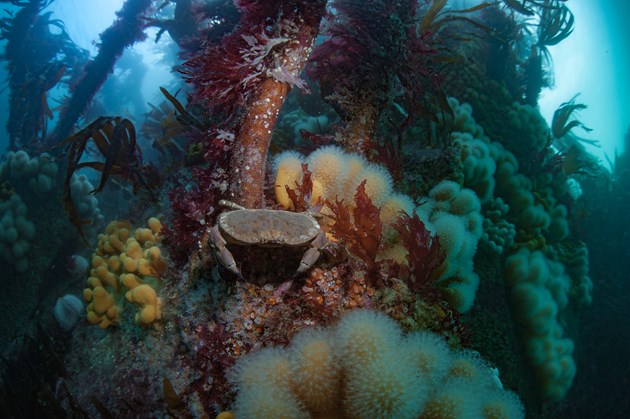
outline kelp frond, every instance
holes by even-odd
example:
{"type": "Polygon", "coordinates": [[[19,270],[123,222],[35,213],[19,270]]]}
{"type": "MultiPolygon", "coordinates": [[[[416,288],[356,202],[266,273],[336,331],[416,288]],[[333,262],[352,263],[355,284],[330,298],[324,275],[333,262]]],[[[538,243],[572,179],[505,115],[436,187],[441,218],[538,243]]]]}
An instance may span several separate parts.
{"type": "Polygon", "coordinates": [[[136,141],[135,129],[130,120],[119,117],[100,117],[85,128],[57,145],[58,146],[67,146],[68,165],[64,187],[63,200],[64,206],[70,216],[70,220],[78,230],[81,237],[85,243],[89,244],[82,231],[82,226],[92,221],[81,219],[71,195],[71,180],[74,173],[83,168],[91,168],[102,173],[98,186],[91,193],[98,193],[103,189],[109,177],[117,175],[132,183],[134,192],[140,187],[144,187],[152,194],[151,188],[145,178],[141,151],[136,141]],[[105,161],[81,161],[87,146],[91,139],[105,161]]]}
{"type": "Polygon", "coordinates": [[[556,0],[552,0],[540,5],[541,11],[540,22],[538,28],[538,46],[544,48],[551,46],[556,45],[565,39],[573,32],[574,28],[575,19],[573,14],[566,5],[560,3],[556,0]]]}
{"type": "Polygon", "coordinates": [[[570,120],[574,113],[587,108],[586,104],[575,103],[578,94],[568,101],[561,104],[553,114],[551,130],[554,137],[560,139],[570,132],[574,127],[579,127],[588,132],[593,130],[585,126],[582,122],[577,119],[570,120]]]}
{"type": "Polygon", "coordinates": [[[506,7],[518,13],[522,14],[526,16],[532,16],[535,14],[533,10],[525,6],[528,0],[523,0],[522,2],[518,0],[502,0],[506,7]]]}
{"type": "Polygon", "coordinates": [[[173,95],[168,92],[165,88],[160,86],[159,88],[161,92],[165,97],[175,108],[179,113],[178,119],[185,125],[191,127],[195,127],[201,129],[205,128],[203,122],[193,115],[188,112],[183,104],[175,97],[177,94],[173,95]]]}
{"type": "Polygon", "coordinates": [[[472,13],[488,7],[494,6],[497,4],[493,2],[484,2],[471,8],[456,10],[444,9],[448,0],[433,0],[429,8],[425,13],[419,24],[418,32],[421,33],[429,32],[434,33],[439,31],[445,23],[456,21],[465,21],[483,29],[490,31],[490,28],[486,28],[478,22],[462,16],[458,16],[457,14],[461,14],[472,13]]]}

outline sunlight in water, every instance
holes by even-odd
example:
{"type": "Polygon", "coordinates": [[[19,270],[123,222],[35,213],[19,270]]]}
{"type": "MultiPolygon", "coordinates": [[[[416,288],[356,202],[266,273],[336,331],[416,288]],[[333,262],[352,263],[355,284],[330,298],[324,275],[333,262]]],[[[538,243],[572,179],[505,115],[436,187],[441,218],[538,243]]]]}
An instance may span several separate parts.
{"type": "Polygon", "coordinates": [[[630,109],[627,105],[630,88],[627,81],[628,65],[628,49],[620,32],[617,2],[608,0],[600,2],[571,2],[570,9],[574,13],[576,22],[573,34],[556,46],[549,48],[552,54],[555,85],[551,90],[544,90],[539,103],[542,115],[550,121],[556,108],[562,103],[581,93],[575,102],[587,104],[589,108],[579,113],[579,119],[587,126],[594,129],[590,134],[577,129],[574,133],[584,138],[595,139],[601,143],[601,149],[587,145],[589,151],[601,159],[608,168],[605,155],[614,160],[615,149],[620,153],[623,149],[623,138],[630,122],[630,109]]]}
{"type": "Polygon", "coordinates": [[[123,0],[66,0],[62,1],[54,1],[47,10],[54,12],[52,17],[63,20],[67,30],[73,41],[83,48],[88,49],[93,56],[97,50],[94,44],[98,39],[100,33],[110,26],[115,17],[115,12],[121,9],[123,4],[123,0]],[[72,18],[79,15],[80,19],[72,18]]]}

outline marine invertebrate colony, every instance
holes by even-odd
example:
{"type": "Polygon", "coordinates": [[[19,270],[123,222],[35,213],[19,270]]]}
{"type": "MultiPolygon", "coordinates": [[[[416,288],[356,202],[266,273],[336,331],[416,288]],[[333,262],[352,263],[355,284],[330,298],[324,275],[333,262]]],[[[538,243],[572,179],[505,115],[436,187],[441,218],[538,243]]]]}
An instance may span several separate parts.
{"type": "Polygon", "coordinates": [[[160,233],[162,226],[158,219],[150,218],[148,222],[149,228],[140,228],[130,231],[131,225],[125,221],[115,221],[110,223],[103,234],[99,235],[98,247],[92,258],[92,266],[87,283],[88,287],[84,289],[84,297],[87,303],[87,319],[92,324],[97,324],[103,329],[121,322],[123,296],[129,303],[135,303],[141,307],[135,318],[137,323],[144,326],[150,325],[161,318],[161,299],[157,297],[155,287],[160,284],[155,282],[166,267],[166,263],[158,246],[160,233]]]}
{"type": "Polygon", "coordinates": [[[8,199],[0,201],[0,257],[15,267],[16,271],[21,272],[25,272],[28,268],[29,264],[28,255],[31,245],[31,241],[36,238],[36,231],[35,226],[31,220],[27,218],[28,210],[26,206],[19,195],[14,193],[8,199]]]}
{"type": "Polygon", "coordinates": [[[255,417],[260,418],[334,416],[361,418],[440,418],[445,417],[524,418],[523,406],[517,396],[498,385],[487,363],[468,352],[453,352],[439,336],[426,332],[415,332],[403,336],[397,323],[383,314],[366,310],[356,310],[342,318],[334,330],[320,329],[308,329],[299,333],[287,348],[267,348],[242,358],[231,371],[231,381],[239,392],[233,408],[236,417],[255,417]]]}
{"type": "Polygon", "coordinates": [[[532,252],[524,248],[510,256],[506,262],[505,275],[510,287],[511,298],[514,302],[517,318],[525,326],[526,353],[535,369],[544,397],[554,400],[559,400],[565,395],[572,383],[576,373],[575,362],[572,355],[574,347],[573,341],[565,336],[563,329],[558,320],[559,312],[568,305],[569,278],[565,275],[563,266],[546,259],[541,251],[532,252]]]}

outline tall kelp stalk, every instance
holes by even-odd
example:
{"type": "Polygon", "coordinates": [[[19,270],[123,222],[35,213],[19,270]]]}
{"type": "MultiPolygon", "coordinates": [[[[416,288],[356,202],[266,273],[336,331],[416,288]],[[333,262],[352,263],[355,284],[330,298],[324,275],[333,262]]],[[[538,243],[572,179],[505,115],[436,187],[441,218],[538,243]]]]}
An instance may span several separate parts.
{"type": "Polygon", "coordinates": [[[53,132],[47,139],[48,145],[53,145],[69,136],[72,132],[73,127],[88,105],[93,97],[112,71],[117,60],[121,55],[126,47],[130,46],[137,41],[143,41],[146,37],[143,31],[144,23],[142,17],[152,4],[152,0],[127,0],[120,11],[116,13],[118,18],[112,25],[100,35],[101,42],[97,56],[86,65],[83,76],[72,90],[72,95],[62,111],[59,121],[53,132]]]}
{"type": "Polygon", "coordinates": [[[21,7],[16,13],[7,12],[7,17],[0,18],[0,40],[6,40],[6,46],[0,58],[7,62],[10,111],[7,126],[10,150],[25,149],[31,151],[40,147],[46,132],[48,119],[52,119],[52,110],[48,107],[47,92],[59,83],[71,83],[77,73],[77,69],[83,66],[88,57],[88,52],[77,47],[72,41],[65,30],[63,22],[51,18],[51,12],[40,14],[51,2],[50,0],[32,0],[25,2],[15,0],[8,2],[21,7]],[[52,27],[56,33],[51,32],[52,27]]]}
{"type": "MultiPolygon", "coordinates": [[[[336,0],[331,3],[335,10],[325,33],[327,37],[314,51],[308,69],[309,75],[319,81],[322,95],[332,104],[345,123],[344,145],[346,149],[361,153],[370,159],[379,160],[377,129],[382,114],[389,107],[394,106],[405,121],[395,129],[403,130],[418,116],[435,117],[427,107],[431,97],[442,98],[438,102],[446,103],[441,91],[442,25],[455,19],[444,10],[446,0],[435,0],[421,5],[415,0],[336,0]]],[[[399,152],[401,147],[400,142],[395,148],[399,152]]]]}
{"type": "MultiPolygon", "coordinates": [[[[209,113],[220,112],[228,122],[224,127],[234,131],[229,164],[230,174],[228,195],[230,199],[246,207],[254,208],[262,206],[266,161],[271,135],[279,112],[291,87],[305,88],[306,84],[299,76],[310,54],[326,4],[324,0],[302,1],[293,0],[285,1],[276,0],[270,1],[238,0],[234,2],[242,14],[239,23],[233,32],[223,38],[220,44],[210,44],[186,63],[183,71],[187,78],[196,88],[192,100],[203,105],[209,113]]],[[[208,138],[209,144],[214,138],[208,138]]]]}
{"type": "MultiPolygon", "coordinates": [[[[8,69],[11,76],[9,80],[10,94],[10,104],[16,104],[21,98],[16,93],[24,83],[27,76],[26,68],[26,64],[21,53],[25,48],[30,30],[33,27],[41,9],[47,4],[41,0],[32,0],[15,14],[12,20],[7,18],[3,19],[2,26],[2,35],[0,39],[6,40],[7,44],[2,59],[8,61],[8,69]]],[[[21,124],[17,122],[22,118],[16,118],[16,113],[15,106],[11,106],[7,129],[9,137],[9,147],[12,151],[19,147],[20,140],[25,134],[29,136],[37,136],[36,132],[23,133],[20,125],[24,125],[34,131],[36,127],[31,124],[21,124]]]]}

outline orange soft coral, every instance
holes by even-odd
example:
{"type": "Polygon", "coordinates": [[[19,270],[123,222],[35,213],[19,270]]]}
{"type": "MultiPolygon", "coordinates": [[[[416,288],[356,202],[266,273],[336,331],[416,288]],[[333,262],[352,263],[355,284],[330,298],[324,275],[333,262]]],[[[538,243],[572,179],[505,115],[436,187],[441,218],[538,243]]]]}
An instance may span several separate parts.
{"type": "Polygon", "coordinates": [[[87,283],[88,287],[84,291],[84,297],[87,303],[87,318],[90,323],[97,324],[104,329],[121,321],[124,294],[128,301],[139,305],[141,309],[136,316],[137,323],[146,326],[161,319],[161,301],[155,290],[156,281],[166,267],[166,260],[162,257],[159,245],[162,225],[157,218],[152,217],[148,222],[149,228],[139,228],[131,232],[131,224],[126,221],[114,221],[108,225],[104,234],[99,235],[98,247],[92,258],[92,266],[87,283]]]}

